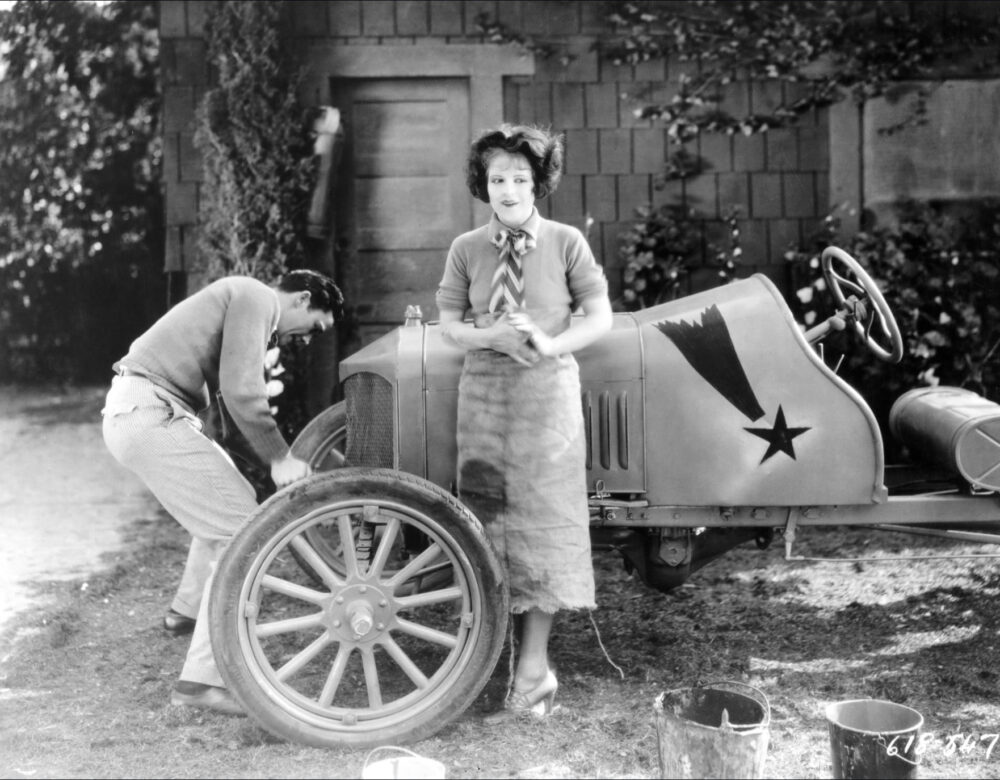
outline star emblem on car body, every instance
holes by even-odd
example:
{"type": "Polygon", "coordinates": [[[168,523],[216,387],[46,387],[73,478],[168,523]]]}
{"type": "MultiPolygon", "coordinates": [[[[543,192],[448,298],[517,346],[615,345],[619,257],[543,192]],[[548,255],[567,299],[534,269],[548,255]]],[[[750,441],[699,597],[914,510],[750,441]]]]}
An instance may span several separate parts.
{"type": "MultiPolygon", "coordinates": [[[[654,327],[673,342],[692,368],[736,409],[752,422],[756,422],[765,416],[764,409],[754,390],[741,362],[724,316],[716,304],[703,310],[698,321],[668,320],[654,323],[654,327]]],[[[797,460],[792,440],[811,429],[807,427],[788,428],[782,406],[779,404],[773,427],[747,427],[743,429],[768,442],[768,447],[759,465],[764,463],[780,451],[797,460]]]]}
{"type": "Polygon", "coordinates": [[[795,461],[796,457],[792,440],[811,429],[807,427],[788,427],[786,421],[782,406],[779,405],[774,424],[772,428],[745,428],[745,430],[763,439],[768,442],[768,447],[760,463],[764,463],[779,451],[784,452],[795,461]]]}

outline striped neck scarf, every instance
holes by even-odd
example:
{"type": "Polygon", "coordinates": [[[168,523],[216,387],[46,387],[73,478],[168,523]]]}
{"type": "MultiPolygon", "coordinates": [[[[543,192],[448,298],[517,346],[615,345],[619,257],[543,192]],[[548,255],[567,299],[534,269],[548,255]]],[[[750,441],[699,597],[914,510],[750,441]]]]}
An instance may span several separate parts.
{"type": "Polygon", "coordinates": [[[522,230],[501,229],[489,240],[499,250],[500,262],[492,278],[492,289],[489,305],[489,312],[498,312],[504,309],[513,310],[518,308],[523,304],[524,296],[522,265],[522,257],[536,246],[535,239],[528,233],[522,230]]]}

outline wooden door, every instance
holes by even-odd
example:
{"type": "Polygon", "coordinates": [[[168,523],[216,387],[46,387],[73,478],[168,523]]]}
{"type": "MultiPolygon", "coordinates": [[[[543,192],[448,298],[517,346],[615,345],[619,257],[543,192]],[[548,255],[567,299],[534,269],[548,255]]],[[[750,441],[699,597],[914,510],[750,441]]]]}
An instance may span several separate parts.
{"type": "Polygon", "coordinates": [[[358,326],[344,347],[346,355],[402,323],[407,305],[420,305],[425,319],[435,316],[434,295],[443,270],[447,251],[453,239],[473,226],[473,203],[465,184],[464,165],[470,137],[468,79],[337,79],[332,86],[333,104],[340,109],[344,128],[344,149],[336,176],[336,263],[338,279],[358,326]]]}

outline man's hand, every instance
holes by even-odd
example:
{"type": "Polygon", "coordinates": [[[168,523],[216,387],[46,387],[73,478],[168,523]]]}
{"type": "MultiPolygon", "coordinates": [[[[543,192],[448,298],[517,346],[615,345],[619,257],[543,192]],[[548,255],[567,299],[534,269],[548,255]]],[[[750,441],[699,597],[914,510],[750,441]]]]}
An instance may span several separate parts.
{"type": "Polygon", "coordinates": [[[280,489],[310,475],[312,471],[308,463],[289,454],[285,458],[271,463],[271,477],[277,488],[280,489]]]}

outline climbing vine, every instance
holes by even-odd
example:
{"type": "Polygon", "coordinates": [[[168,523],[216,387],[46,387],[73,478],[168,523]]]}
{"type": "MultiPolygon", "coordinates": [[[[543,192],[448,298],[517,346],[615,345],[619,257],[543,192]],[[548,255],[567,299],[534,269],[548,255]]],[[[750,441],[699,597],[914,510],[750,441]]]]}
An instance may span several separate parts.
{"type": "MultiPolygon", "coordinates": [[[[670,59],[683,66],[677,81],[677,92],[666,101],[646,102],[635,109],[636,117],[663,121],[671,139],[680,145],[707,131],[749,135],[793,123],[803,113],[847,99],[861,102],[880,96],[907,80],[938,81],[950,76],[979,74],[995,70],[998,60],[996,23],[954,13],[942,14],[912,13],[909,5],[878,0],[797,0],[786,2],[759,0],[694,0],[686,3],[626,2],[617,4],[608,17],[614,32],[597,43],[604,55],[616,64],[636,64],[657,59],[670,59]],[[788,86],[780,103],[771,109],[734,113],[726,104],[726,86],[738,80],[776,81],[788,86]]],[[[924,122],[928,87],[912,87],[912,111],[902,125],[882,129],[891,134],[906,124],[924,122]]],[[[633,97],[642,104],[642,94],[633,97]]]]}
{"type": "MultiPolygon", "coordinates": [[[[944,78],[995,73],[1000,60],[996,43],[1000,29],[997,22],[956,10],[937,14],[913,11],[912,4],[881,0],[692,0],[683,2],[626,0],[607,4],[609,29],[598,35],[592,46],[614,65],[637,65],[654,60],[667,60],[679,67],[676,92],[665,101],[650,100],[649,93],[632,93],[636,118],[662,121],[672,142],[682,145],[703,133],[754,134],[793,123],[804,113],[847,99],[861,102],[893,92],[898,95],[902,81],[941,82],[944,78]],[[737,81],[776,81],[788,86],[778,106],[740,112],[727,105],[727,87],[737,81]]],[[[565,65],[572,61],[567,44],[545,41],[519,32],[482,13],[475,21],[488,42],[517,45],[546,59],[553,58],[565,65]]],[[[910,86],[911,112],[901,124],[881,129],[888,134],[909,124],[925,122],[928,86],[910,86]]],[[[683,156],[673,163],[673,174],[682,178],[700,170],[683,156]]]]}

